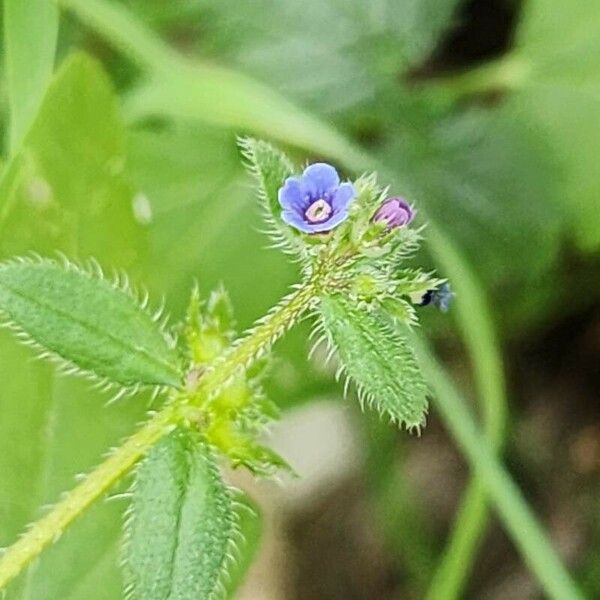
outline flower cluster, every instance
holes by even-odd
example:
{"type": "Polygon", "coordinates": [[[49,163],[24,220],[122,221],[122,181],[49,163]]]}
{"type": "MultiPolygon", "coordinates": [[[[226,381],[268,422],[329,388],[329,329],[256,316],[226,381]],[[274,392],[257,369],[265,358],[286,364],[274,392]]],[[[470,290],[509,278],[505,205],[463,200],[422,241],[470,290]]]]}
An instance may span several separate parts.
{"type": "MultiPolygon", "coordinates": [[[[350,205],[356,197],[356,190],[351,182],[340,183],[340,178],[335,168],[325,163],[316,163],[307,167],[301,176],[287,178],[278,195],[279,202],[283,210],[281,215],[284,222],[302,232],[310,234],[329,232],[348,218],[350,205]]],[[[415,217],[415,209],[402,197],[391,197],[383,202],[372,218],[372,223],[384,223],[386,231],[410,224],[415,217]]]]}
{"type": "MultiPolygon", "coordinates": [[[[410,235],[392,236],[392,232],[407,228],[415,219],[416,209],[405,199],[398,196],[385,197],[373,178],[365,178],[352,183],[347,181],[342,182],[335,168],[327,163],[315,163],[307,167],[301,175],[288,177],[278,192],[277,200],[282,210],[281,220],[304,235],[327,234],[344,222],[352,215],[353,222],[349,238],[359,244],[362,255],[380,261],[383,256],[387,257],[385,261],[373,266],[375,274],[381,270],[379,281],[370,295],[376,297],[394,288],[395,274],[388,287],[381,282],[394,271],[385,271],[385,265],[391,265],[394,257],[405,257],[415,251],[418,231],[410,235]]],[[[430,280],[431,287],[426,292],[408,293],[413,303],[420,306],[433,305],[443,311],[447,311],[454,296],[448,284],[430,280]]],[[[363,289],[366,280],[371,281],[363,272],[355,274],[353,290],[362,290],[357,296],[366,297],[363,289]]]]}

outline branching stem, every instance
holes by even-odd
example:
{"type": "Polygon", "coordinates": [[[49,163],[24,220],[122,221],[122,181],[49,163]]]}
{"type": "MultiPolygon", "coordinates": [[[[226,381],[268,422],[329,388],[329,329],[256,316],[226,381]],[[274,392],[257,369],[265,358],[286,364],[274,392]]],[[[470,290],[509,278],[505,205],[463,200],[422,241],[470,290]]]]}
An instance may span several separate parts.
{"type": "MultiPolygon", "coordinates": [[[[181,410],[183,403],[189,399],[189,394],[178,394],[175,399],[158,412],[86,477],[84,481],[63,497],[48,514],[33,524],[16,543],[9,547],[0,560],[0,591],[50,544],[57,539],[73,521],[132,468],[157,441],[174,428],[186,413],[181,410]]],[[[317,282],[321,273],[316,273],[313,277],[286,298],[251,330],[227,351],[199,381],[197,387],[192,393],[193,400],[207,399],[230,380],[239,370],[247,367],[268,350],[279,337],[295,323],[312,304],[319,288],[317,282]]]]}

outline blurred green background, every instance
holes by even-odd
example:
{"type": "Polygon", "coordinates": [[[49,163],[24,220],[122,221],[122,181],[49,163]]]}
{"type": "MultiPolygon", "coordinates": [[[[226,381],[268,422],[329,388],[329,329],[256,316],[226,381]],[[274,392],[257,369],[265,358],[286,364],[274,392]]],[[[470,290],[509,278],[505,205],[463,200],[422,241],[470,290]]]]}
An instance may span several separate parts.
{"type": "MultiPolygon", "coordinates": [[[[0,163],[0,257],[33,252],[97,258],[106,269],[123,269],[148,288],[157,305],[163,298],[174,322],[181,316],[194,279],[205,293],[222,281],[230,291],[241,328],[247,327],[282,296],[299,273],[264,237],[258,207],[236,146],[236,136],[248,133],[274,139],[299,160],[330,159],[349,175],[372,169],[418,206],[457,247],[472,270],[475,292],[489,308],[504,364],[494,361],[507,378],[508,423],[504,429],[504,455],[510,470],[547,527],[558,550],[589,597],[600,597],[600,309],[600,3],[596,0],[571,3],[558,0],[242,0],[128,0],[120,2],[65,0],[60,15],[52,2],[35,0],[41,15],[30,24],[13,0],[5,0],[0,116],[5,151],[0,163]]],[[[238,596],[259,600],[424,598],[441,559],[469,472],[434,411],[420,439],[397,432],[360,413],[318,365],[307,361],[307,324],[280,342],[269,388],[284,414],[274,440],[305,480],[282,487],[244,482],[263,506],[263,534],[258,558],[238,596]]],[[[109,397],[37,360],[6,331],[0,331],[0,546],[9,545],[22,529],[129,432],[144,415],[149,399],[137,396],[106,407],[109,397]]],[[[101,502],[71,528],[9,591],[9,599],[120,599],[118,552],[123,499],[101,502]]],[[[464,582],[460,598],[541,598],[540,588],[493,517],[472,560],[452,568],[464,582]]],[[[477,315],[466,306],[445,316],[422,310],[423,329],[465,393],[477,406],[487,375],[478,369],[477,315]]],[[[419,261],[444,269],[446,253],[438,247],[419,261]]],[[[463,303],[461,273],[454,270],[457,304],[463,303]]]]}

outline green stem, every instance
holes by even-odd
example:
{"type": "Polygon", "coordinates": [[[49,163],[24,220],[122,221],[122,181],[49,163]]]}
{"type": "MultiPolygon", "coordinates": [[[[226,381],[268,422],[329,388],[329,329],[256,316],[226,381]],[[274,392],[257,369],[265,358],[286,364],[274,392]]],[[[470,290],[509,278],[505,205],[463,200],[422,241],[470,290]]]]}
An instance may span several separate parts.
{"type": "Polygon", "coordinates": [[[194,401],[201,404],[212,394],[224,386],[238,371],[248,367],[265,352],[311,307],[319,289],[317,281],[321,278],[320,273],[316,273],[314,277],[296,291],[288,296],[259,322],[253,329],[249,330],[239,343],[235,344],[224,354],[222,358],[217,360],[212,368],[202,376],[194,393],[194,401]]]}
{"type": "Polygon", "coordinates": [[[71,491],[53,507],[51,511],[24,533],[20,539],[7,550],[0,560],[0,591],[52,542],[60,537],[66,527],[129,470],[144,454],[148,449],[170,430],[176,421],[176,411],[174,405],[170,405],[157,414],[121,446],[111,454],[109,458],[88,475],[83,482],[71,491]]]}
{"type": "Polygon", "coordinates": [[[415,337],[414,341],[420,360],[421,366],[435,394],[436,405],[450,431],[471,464],[495,507],[500,518],[528,566],[536,575],[549,598],[560,600],[575,600],[583,598],[549,543],[542,528],[509,474],[497,459],[482,433],[478,431],[475,421],[463,400],[457,392],[449,378],[431,354],[424,342],[415,337]]]}
{"type": "MultiPolygon", "coordinates": [[[[148,421],[107,459],[87,476],[84,481],[59,501],[47,515],[32,525],[15,544],[10,547],[0,559],[0,591],[50,544],[60,536],[67,526],[123,476],[154,444],[183,418],[181,403],[174,402],[169,404],[148,421]]],[[[279,337],[296,322],[312,304],[317,292],[316,276],[289,296],[263,319],[222,357],[200,380],[193,393],[194,399],[205,399],[229,381],[238,371],[249,365],[272,346],[279,337]]]]}

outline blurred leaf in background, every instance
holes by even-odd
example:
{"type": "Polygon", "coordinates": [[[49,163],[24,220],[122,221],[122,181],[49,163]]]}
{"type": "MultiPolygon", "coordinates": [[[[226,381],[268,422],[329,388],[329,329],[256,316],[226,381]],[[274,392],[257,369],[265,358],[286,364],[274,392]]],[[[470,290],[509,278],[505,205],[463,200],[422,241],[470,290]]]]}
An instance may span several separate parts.
{"type": "Polygon", "coordinates": [[[558,185],[547,193],[555,196],[564,207],[568,225],[577,243],[583,250],[592,251],[600,248],[600,181],[597,158],[600,153],[600,137],[597,132],[600,108],[600,36],[598,32],[600,21],[600,4],[594,0],[583,0],[572,5],[554,0],[529,0],[525,5],[521,24],[517,32],[515,68],[524,70],[521,81],[516,82],[517,92],[512,100],[515,112],[520,112],[534,124],[541,127],[556,152],[557,162],[565,170],[558,185]]]}
{"type": "MultiPolygon", "coordinates": [[[[139,270],[147,251],[146,231],[135,219],[132,208],[134,192],[127,174],[124,128],[118,114],[117,101],[106,76],[95,60],[78,54],[64,63],[54,78],[20,152],[11,159],[1,176],[14,178],[9,190],[0,199],[4,219],[0,225],[0,246],[3,257],[35,251],[48,256],[59,250],[74,258],[94,255],[105,267],[139,270]]],[[[145,401],[140,399],[106,408],[107,395],[93,390],[88,382],[55,375],[53,367],[33,361],[33,353],[2,332],[0,372],[0,469],[3,481],[0,491],[0,546],[10,543],[26,524],[40,515],[40,506],[56,500],[61,492],[72,487],[75,475],[94,466],[106,450],[127,434],[145,411],[145,401]]],[[[120,503],[101,503],[64,535],[62,540],[10,588],[8,598],[106,598],[109,589],[120,590],[120,576],[116,564],[116,541],[120,532],[120,503]],[[96,577],[107,580],[104,590],[98,587],[96,577]]]]}
{"type": "Polygon", "coordinates": [[[440,37],[453,23],[452,16],[458,0],[382,0],[366,3],[359,1],[317,0],[280,2],[276,0],[262,0],[250,3],[216,3],[205,0],[207,36],[199,36],[199,51],[222,55],[226,60],[279,89],[289,96],[323,114],[334,116],[339,123],[346,116],[366,110],[383,108],[397,84],[397,78],[405,71],[425,58],[433,49],[440,37]]]}

